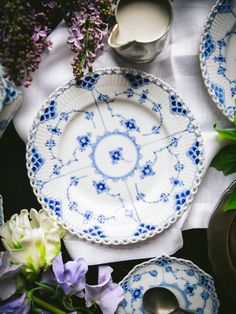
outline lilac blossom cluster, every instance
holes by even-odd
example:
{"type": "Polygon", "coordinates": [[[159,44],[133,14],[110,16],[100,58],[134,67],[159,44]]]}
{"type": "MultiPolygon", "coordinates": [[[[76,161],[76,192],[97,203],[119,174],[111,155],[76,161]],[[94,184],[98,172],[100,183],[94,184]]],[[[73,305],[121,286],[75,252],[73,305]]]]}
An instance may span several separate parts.
{"type": "Polygon", "coordinates": [[[1,3],[0,24],[0,35],[1,39],[0,52],[0,59],[2,64],[3,64],[10,79],[18,85],[24,84],[26,87],[31,84],[32,78],[30,74],[38,68],[41,60],[41,54],[46,48],[50,48],[52,43],[48,39],[47,37],[50,31],[49,25],[49,21],[46,16],[46,14],[33,8],[29,1],[15,0],[13,1],[4,1],[1,3]]]}
{"type": "Polygon", "coordinates": [[[71,49],[76,55],[72,65],[75,78],[79,79],[83,74],[85,68],[91,69],[91,65],[95,59],[99,51],[103,50],[103,40],[111,26],[114,17],[112,7],[113,0],[44,0],[40,5],[32,1],[18,0],[7,1],[3,0],[0,10],[0,36],[2,40],[2,44],[0,47],[0,61],[5,67],[9,78],[17,85],[23,85],[27,87],[32,83],[31,73],[38,69],[41,59],[42,52],[46,49],[50,49],[53,43],[47,38],[52,28],[52,21],[58,23],[58,16],[66,21],[69,28],[70,35],[68,39],[68,43],[71,49]]]}
{"type": "Polygon", "coordinates": [[[71,48],[71,49],[76,55],[72,63],[74,76],[77,80],[80,79],[83,74],[83,70],[86,68],[91,71],[91,65],[97,57],[99,51],[103,50],[104,46],[104,39],[109,31],[109,27],[111,19],[113,15],[112,10],[112,0],[92,0],[88,1],[80,1],[79,9],[73,12],[68,22],[70,35],[67,41],[71,48]]]}

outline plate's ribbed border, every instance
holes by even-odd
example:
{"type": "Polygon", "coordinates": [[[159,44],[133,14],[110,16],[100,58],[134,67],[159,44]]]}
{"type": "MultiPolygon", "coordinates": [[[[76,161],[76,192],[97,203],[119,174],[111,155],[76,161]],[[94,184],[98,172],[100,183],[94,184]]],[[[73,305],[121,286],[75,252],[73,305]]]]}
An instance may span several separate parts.
{"type": "Polygon", "coordinates": [[[31,155],[31,151],[33,147],[35,138],[39,124],[40,124],[39,119],[44,112],[44,108],[48,106],[51,101],[63,93],[70,86],[75,84],[75,81],[73,80],[55,90],[50,96],[47,101],[37,114],[30,131],[26,148],[26,162],[27,170],[31,185],[36,196],[39,202],[49,215],[55,217],[61,226],[71,233],[76,235],[81,238],[97,243],[101,243],[107,245],[122,245],[134,243],[145,240],[152,237],[170,227],[175,221],[181,217],[184,212],[188,209],[198,189],[199,184],[200,184],[203,171],[204,152],[203,141],[199,127],[194,118],[190,110],[180,96],[176,92],[175,90],[161,80],[149,74],[133,69],[113,67],[114,68],[109,68],[99,69],[93,72],[100,75],[123,74],[130,73],[134,75],[138,74],[149,79],[151,83],[160,87],[168,93],[175,94],[178,100],[180,100],[187,111],[188,116],[192,118],[196,127],[195,134],[200,143],[199,150],[200,148],[200,161],[196,168],[197,169],[195,178],[194,178],[192,187],[187,201],[178,212],[170,218],[168,222],[159,227],[155,230],[136,236],[125,238],[103,238],[92,236],[71,228],[51,210],[50,210],[37,189],[35,176],[32,170],[31,155]]]}
{"type": "Polygon", "coordinates": [[[223,0],[218,0],[211,10],[209,14],[203,29],[201,37],[200,46],[199,56],[200,62],[200,66],[202,74],[203,79],[206,87],[207,87],[208,92],[214,102],[223,114],[231,121],[233,121],[233,118],[228,115],[222,107],[219,101],[215,95],[214,96],[214,91],[212,87],[211,86],[211,82],[208,70],[207,69],[207,61],[204,55],[204,48],[203,44],[205,35],[208,33],[211,28],[213,22],[218,11],[218,7],[222,4],[223,0]]]}
{"type": "MultiPolygon", "coordinates": [[[[121,286],[133,276],[136,271],[150,265],[154,263],[158,260],[160,260],[164,258],[165,260],[167,259],[173,262],[176,262],[180,264],[185,265],[188,267],[192,267],[196,272],[201,274],[208,278],[214,282],[214,281],[213,277],[208,274],[191,261],[180,258],[173,257],[169,256],[163,256],[159,257],[154,258],[139,264],[135,266],[134,267],[119,283],[121,286]]],[[[215,303],[217,310],[217,311],[212,314],[218,314],[218,309],[220,304],[217,296],[215,286],[213,285],[211,286],[212,290],[212,299],[213,303],[215,303]]]]}

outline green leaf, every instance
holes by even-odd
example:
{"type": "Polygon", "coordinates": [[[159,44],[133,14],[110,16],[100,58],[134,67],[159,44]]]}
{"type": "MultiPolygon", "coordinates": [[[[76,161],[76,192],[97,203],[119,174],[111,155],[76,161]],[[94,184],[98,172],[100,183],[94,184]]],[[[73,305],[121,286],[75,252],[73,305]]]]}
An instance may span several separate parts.
{"type": "Polygon", "coordinates": [[[232,210],[236,210],[236,185],[235,185],[233,190],[227,202],[224,207],[224,212],[230,211],[232,210]]]}
{"type": "MultiPolygon", "coordinates": [[[[233,122],[234,124],[235,129],[236,127],[236,113],[235,111],[234,118],[233,122]]],[[[235,100],[235,105],[236,103],[236,98],[235,100]]]]}
{"type": "Polygon", "coordinates": [[[219,171],[223,171],[224,175],[227,175],[236,172],[236,144],[231,144],[224,146],[216,155],[213,159],[210,166],[213,167],[219,171]]]}
{"type": "Polygon", "coordinates": [[[229,139],[235,141],[236,141],[236,129],[215,129],[218,133],[219,134],[225,139],[229,139]]]}

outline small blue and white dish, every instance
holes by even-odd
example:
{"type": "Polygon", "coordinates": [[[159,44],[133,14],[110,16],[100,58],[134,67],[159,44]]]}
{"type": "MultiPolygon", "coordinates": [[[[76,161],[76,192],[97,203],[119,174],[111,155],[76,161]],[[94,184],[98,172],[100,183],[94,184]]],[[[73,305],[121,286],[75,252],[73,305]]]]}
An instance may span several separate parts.
{"type": "Polygon", "coordinates": [[[232,0],[218,0],[216,4],[212,9],[203,31],[200,48],[200,63],[205,84],[211,97],[217,106],[229,120],[233,121],[234,115],[236,111],[236,60],[235,56],[236,46],[236,1],[232,0]]]}
{"type": "Polygon", "coordinates": [[[213,278],[190,261],[176,258],[163,256],[159,258],[155,258],[135,266],[129,273],[120,283],[124,290],[125,294],[124,298],[117,309],[116,314],[129,314],[134,313],[139,314],[143,314],[144,312],[142,299],[144,294],[148,289],[161,286],[171,290],[176,296],[181,307],[192,310],[200,314],[218,314],[219,303],[215,289],[213,278]]]}
{"type": "Polygon", "coordinates": [[[126,244],[144,240],[161,232],[173,224],[188,209],[200,183],[203,166],[203,144],[200,130],[191,112],[177,93],[162,81],[146,73],[128,69],[110,68],[87,74],[78,83],[71,81],[54,92],[39,112],[32,127],[27,147],[27,164],[30,180],[39,201],[46,210],[57,217],[59,223],[72,233],[91,241],[106,244],[126,244]]]}
{"type": "Polygon", "coordinates": [[[4,74],[4,70],[1,64],[0,65],[0,139],[4,132],[10,122],[14,116],[23,99],[22,92],[15,87],[13,83],[12,83],[6,78],[4,74]]]}

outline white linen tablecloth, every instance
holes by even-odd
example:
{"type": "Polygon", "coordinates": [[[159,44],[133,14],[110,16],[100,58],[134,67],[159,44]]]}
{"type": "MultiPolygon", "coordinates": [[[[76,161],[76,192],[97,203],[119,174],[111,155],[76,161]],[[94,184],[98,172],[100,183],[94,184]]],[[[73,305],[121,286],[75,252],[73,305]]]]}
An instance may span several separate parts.
{"type": "MultiPolygon", "coordinates": [[[[171,41],[167,48],[151,63],[142,65],[132,65],[122,60],[108,45],[102,55],[98,57],[94,65],[94,69],[113,66],[128,67],[134,67],[157,76],[166,82],[180,94],[192,111],[201,128],[205,146],[205,174],[197,194],[189,210],[175,223],[167,230],[151,239],[135,244],[123,246],[107,246],[91,243],[68,234],[64,240],[67,249],[72,258],[83,257],[91,264],[96,264],[126,260],[146,258],[157,256],[173,254],[183,246],[182,230],[197,228],[207,228],[212,213],[223,191],[236,175],[226,177],[221,173],[208,167],[213,157],[222,144],[218,140],[212,125],[217,122],[223,127],[228,127],[232,125],[217,108],[209,96],[202,79],[199,62],[199,47],[202,30],[211,8],[215,4],[215,0],[175,0],[173,4],[174,16],[174,21],[171,34],[171,41]]],[[[33,120],[37,113],[48,97],[58,86],[73,78],[71,64],[73,56],[66,44],[66,39],[68,35],[68,30],[62,21],[50,36],[54,44],[51,52],[43,54],[39,70],[33,74],[33,85],[29,88],[22,88],[24,95],[24,101],[20,109],[14,118],[14,126],[21,137],[26,143],[33,120]]]]}

